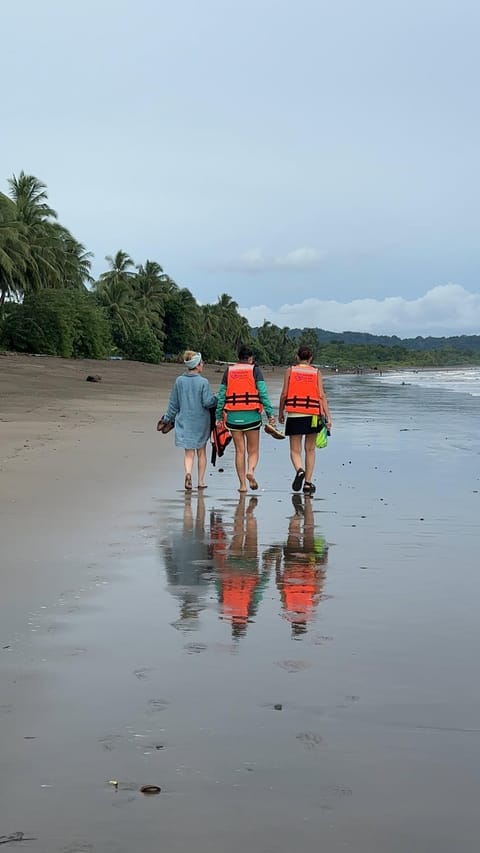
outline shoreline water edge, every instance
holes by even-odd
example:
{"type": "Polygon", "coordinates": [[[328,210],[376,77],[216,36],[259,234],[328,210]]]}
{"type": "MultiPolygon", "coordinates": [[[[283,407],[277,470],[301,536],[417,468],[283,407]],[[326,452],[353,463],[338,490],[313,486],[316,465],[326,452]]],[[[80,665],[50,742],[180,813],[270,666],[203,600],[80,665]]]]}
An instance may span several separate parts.
{"type": "MultiPolygon", "coordinates": [[[[180,366],[5,356],[0,359],[0,584],[0,843],[24,842],[33,853],[185,851],[194,847],[197,853],[311,851],[370,853],[452,853],[477,853],[480,828],[477,803],[480,692],[474,661],[480,634],[477,604],[480,588],[477,564],[480,487],[480,370],[476,368],[324,375],[334,428],[326,448],[317,451],[314,497],[292,494],[288,447],[262,433],[257,492],[238,495],[232,448],[207,471],[207,490],[184,493],[182,457],[171,435],[161,436],[155,429],[180,366]],[[89,373],[102,375],[98,383],[85,382],[89,373]]],[[[277,407],[284,369],[264,372],[272,402],[277,407]]],[[[222,373],[211,365],[204,371],[215,392],[222,373]]]]}

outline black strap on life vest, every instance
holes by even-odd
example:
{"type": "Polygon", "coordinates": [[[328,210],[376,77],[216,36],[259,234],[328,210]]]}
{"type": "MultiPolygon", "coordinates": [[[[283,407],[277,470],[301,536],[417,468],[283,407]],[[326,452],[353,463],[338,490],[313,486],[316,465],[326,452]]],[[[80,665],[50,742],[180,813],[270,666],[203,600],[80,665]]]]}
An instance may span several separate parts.
{"type": "Polygon", "coordinates": [[[260,403],[260,398],[257,392],[252,394],[247,391],[242,393],[232,392],[231,394],[227,394],[225,399],[225,403],[232,403],[233,405],[240,404],[244,403],[248,405],[251,403],[260,403]]]}
{"type": "Polygon", "coordinates": [[[295,395],[294,396],[286,399],[285,402],[285,406],[308,408],[316,409],[320,410],[320,403],[318,399],[313,399],[309,397],[311,396],[302,397],[295,395]]]}

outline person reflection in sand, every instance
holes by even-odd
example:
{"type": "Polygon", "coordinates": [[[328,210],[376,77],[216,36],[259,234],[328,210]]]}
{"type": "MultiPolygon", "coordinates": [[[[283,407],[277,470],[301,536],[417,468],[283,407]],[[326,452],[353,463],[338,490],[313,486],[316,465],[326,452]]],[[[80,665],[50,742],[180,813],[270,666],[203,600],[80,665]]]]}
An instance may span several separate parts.
{"type": "Polygon", "coordinates": [[[198,629],[199,614],[207,606],[204,600],[204,594],[211,579],[203,577],[211,567],[211,548],[205,540],[205,503],[203,493],[199,492],[196,502],[195,517],[193,513],[191,493],[186,493],[184,506],[183,521],[162,544],[166,572],[169,585],[168,590],[173,596],[180,599],[181,603],[179,620],[174,626],[186,631],[198,629]]]}
{"type": "Polygon", "coordinates": [[[295,512],[289,521],[287,541],[284,546],[272,546],[263,554],[263,562],[265,566],[275,565],[276,584],[280,594],[284,616],[292,624],[292,638],[299,639],[306,633],[308,623],[314,618],[316,608],[321,598],[326,575],[326,566],[328,558],[328,545],[323,537],[315,534],[313,507],[311,500],[302,498],[299,494],[291,497],[295,512]]]}
{"type": "Polygon", "coordinates": [[[214,510],[211,514],[211,536],[213,551],[213,561],[217,576],[217,587],[220,606],[223,618],[231,622],[232,638],[238,639],[246,634],[247,628],[256,612],[269,576],[269,570],[260,571],[258,555],[257,534],[257,522],[254,512],[258,502],[257,497],[252,497],[247,501],[246,495],[242,493],[239,500],[234,514],[232,534],[230,540],[227,534],[221,512],[214,510]]]}

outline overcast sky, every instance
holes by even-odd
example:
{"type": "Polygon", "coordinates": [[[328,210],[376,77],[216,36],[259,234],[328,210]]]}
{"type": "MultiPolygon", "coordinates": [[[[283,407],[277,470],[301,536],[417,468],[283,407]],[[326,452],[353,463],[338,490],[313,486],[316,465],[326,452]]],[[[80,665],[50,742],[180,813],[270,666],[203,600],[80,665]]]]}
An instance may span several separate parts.
{"type": "Polygon", "coordinates": [[[261,323],[264,317],[286,326],[318,326],[338,331],[350,329],[406,335],[480,332],[479,28],[480,4],[473,0],[138,0],[19,0],[1,5],[0,189],[6,190],[6,177],[22,169],[43,179],[62,222],[95,254],[95,274],[105,269],[104,256],[123,248],[139,263],[148,258],[158,260],[179,284],[189,287],[200,302],[214,301],[224,291],[236,300],[252,323],[261,323]]]}

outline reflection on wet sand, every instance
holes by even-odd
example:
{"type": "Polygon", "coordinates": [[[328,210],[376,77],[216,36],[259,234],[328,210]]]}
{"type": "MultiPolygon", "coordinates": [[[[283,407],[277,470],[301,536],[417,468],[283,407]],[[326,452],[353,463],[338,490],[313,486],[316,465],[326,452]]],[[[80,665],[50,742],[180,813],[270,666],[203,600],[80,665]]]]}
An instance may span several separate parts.
{"type": "Polygon", "coordinates": [[[205,540],[205,501],[202,493],[198,494],[194,516],[192,505],[192,495],[187,493],[185,497],[182,526],[172,531],[169,537],[162,544],[162,548],[168,582],[168,590],[175,597],[180,599],[180,615],[175,627],[187,631],[198,629],[199,613],[207,607],[205,596],[210,578],[204,576],[211,563],[211,548],[205,540]]]}
{"type": "Polygon", "coordinates": [[[232,522],[227,516],[228,511],[211,508],[209,516],[209,530],[205,529],[206,508],[203,493],[192,499],[192,495],[186,493],[182,521],[172,529],[168,538],[161,543],[168,584],[167,590],[180,601],[180,614],[173,627],[183,631],[197,630],[199,626],[199,614],[208,607],[206,594],[211,583],[215,586],[222,618],[231,623],[232,638],[238,639],[246,634],[248,626],[256,614],[266,586],[274,568],[276,587],[280,595],[282,615],[292,625],[292,639],[299,639],[306,633],[308,623],[314,619],[317,606],[322,597],[328,554],[328,546],[325,539],[316,531],[312,501],[300,495],[292,495],[294,513],[289,519],[285,542],[272,545],[265,550],[260,561],[258,546],[258,526],[255,511],[259,499],[241,494],[235,509],[232,522]]]}
{"type": "Polygon", "coordinates": [[[321,598],[326,575],[326,566],[328,558],[328,546],[326,540],[320,535],[315,533],[314,516],[311,499],[293,494],[292,501],[295,512],[290,518],[286,544],[270,546],[263,555],[263,562],[266,567],[275,566],[276,584],[280,594],[284,616],[292,625],[292,637],[298,639],[306,633],[308,623],[314,618],[316,608],[321,598]]]}
{"type": "Polygon", "coordinates": [[[210,520],[213,563],[216,571],[216,582],[218,597],[223,618],[231,622],[232,638],[237,639],[245,635],[249,623],[255,615],[270,574],[269,568],[260,571],[258,555],[258,541],[257,520],[254,514],[258,501],[256,497],[251,497],[247,503],[246,495],[242,494],[236,507],[230,537],[221,512],[213,509],[210,520]]]}

